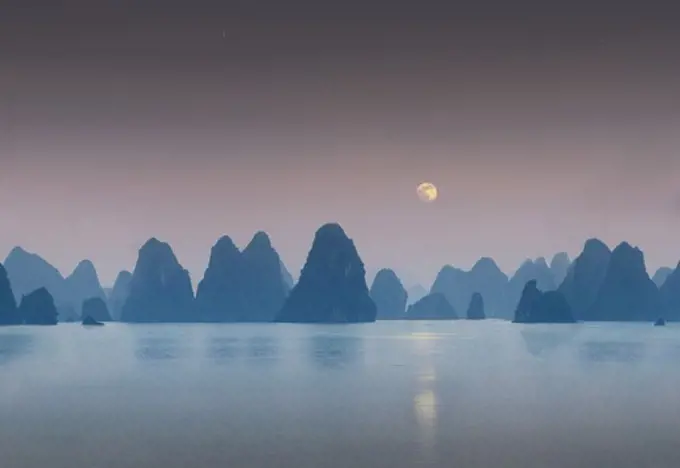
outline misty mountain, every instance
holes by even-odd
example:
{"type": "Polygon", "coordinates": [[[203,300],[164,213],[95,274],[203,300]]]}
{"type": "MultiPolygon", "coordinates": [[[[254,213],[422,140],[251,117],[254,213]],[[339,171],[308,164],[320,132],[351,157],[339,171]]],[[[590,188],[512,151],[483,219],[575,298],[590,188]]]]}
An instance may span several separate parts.
{"type": "Polygon", "coordinates": [[[575,321],[572,313],[571,308],[561,292],[557,291],[548,291],[544,292],[539,289],[537,280],[530,280],[526,284],[523,290],[515,312],[514,323],[574,323],[575,321]]]}
{"type": "Polygon", "coordinates": [[[179,322],[195,322],[198,318],[193,312],[193,292],[189,274],[178,261],[170,245],[153,237],[141,247],[130,284],[129,296],[122,310],[121,321],[126,322],[150,323],[179,322]]]}
{"type": "Polygon", "coordinates": [[[550,269],[552,273],[553,279],[556,287],[562,284],[562,283],[566,277],[569,268],[571,264],[571,260],[566,252],[562,252],[555,254],[550,263],[550,269]]]}
{"type": "Polygon", "coordinates": [[[520,300],[526,285],[531,281],[536,281],[537,288],[542,291],[549,291],[557,289],[553,273],[545,259],[541,257],[535,260],[525,260],[509,281],[507,296],[509,303],[516,305],[520,300]]]}
{"type": "Polygon", "coordinates": [[[289,291],[282,274],[281,267],[282,263],[277,252],[273,247],[269,236],[263,232],[257,232],[241,254],[243,261],[243,279],[242,286],[245,296],[248,315],[247,320],[257,322],[272,322],[282,307],[289,291]]]}
{"type": "Polygon", "coordinates": [[[295,281],[292,275],[288,269],[287,268],[283,261],[281,261],[280,264],[280,268],[282,277],[287,290],[287,292],[291,290],[295,283],[295,281]]]}
{"type": "Polygon", "coordinates": [[[596,299],[587,315],[589,320],[606,321],[652,321],[661,316],[662,310],[661,297],[656,286],[649,277],[645,268],[644,255],[641,250],[627,243],[623,242],[612,252],[605,276],[596,299]]]}
{"type": "Polygon", "coordinates": [[[661,288],[669,277],[675,270],[669,267],[660,267],[655,273],[652,278],[652,280],[658,288],[661,288]]]}
{"type": "Polygon", "coordinates": [[[431,293],[439,293],[444,295],[451,306],[456,310],[466,310],[474,293],[478,292],[483,296],[488,317],[510,319],[513,308],[508,304],[507,295],[508,279],[492,258],[481,258],[469,272],[447,265],[441,269],[431,289],[431,293]]]}
{"type": "Polygon", "coordinates": [[[93,298],[99,298],[105,301],[106,295],[100,283],[96,269],[92,262],[88,260],[84,260],[79,263],[70,276],[65,279],[65,287],[68,301],[70,305],[81,305],[85,300],[93,298]]]}
{"type": "Polygon", "coordinates": [[[0,325],[16,325],[21,323],[21,317],[18,310],[15,298],[13,294],[7,272],[3,265],[0,263],[0,325]]]}
{"type": "Polygon", "coordinates": [[[444,294],[440,293],[431,293],[410,306],[408,308],[404,317],[409,320],[454,320],[458,318],[455,308],[451,305],[444,294]]]}
{"type": "Polygon", "coordinates": [[[64,278],[57,269],[37,254],[28,252],[20,247],[15,247],[9,254],[5,260],[4,265],[9,277],[9,278],[16,301],[20,302],[23,296],[33,292],[43,287],[48,290],[57,304],[65,305],[70,303],[69,296],[64,278]]]}
{"type": "Polygon", "coordinates": [[[132,273],[124,270],[117,275],[114,285],[108,297],[109,308],[111,315],[114,320],[120,320],[123,308],[128,298],[130,289],[130,284],[132,280],[132,273]]]}
{"type": "Polygon", "coordinates": [[[19,313],[23,321],[27,325],[57,325],[58,314],[53,297],[46,288],[42,287],[28,294],[23,296],[19,308],[19,313]]]}
{"type": "Polygon", "coordinates": [[[331,323],[354,323],[375,321],[377,313],[376,305],[370,297],[365,277],[365,267],[352,240],[348,237],[339,224],[326,224],[317,230],[310,251],[298,281],[289,294],[277,319],[280,322],[331,323]]]}
{"type": "Polygon", "coordinates": [[[611,252],[607,245],[597,239],[590,239],[585,242],[583,251],[570,266],[566,277],[558,289],[564,296],[570,305],[574,317],[578,320],[591,320],[594,318],[590,315],[592,307],[597,298],[602,284],[606,276],[611,256],[611,252]]]}
{"type": "Polygon", "coordinates": [[[101,297],[93,297],[84,301],[81,308],[80,316],[84,322],[88,318],[98,322],[110,322],[112,319],[106,302],[101,297]]]}
{"type": "Polygon", "coordinates": [[[407,289],[407,305],[411,305],[427,295],[428,293],[426,288],[419,284],[416,284],[407,289]]]}
{"type": "Polygon", "coordinates": [[[215,322],[272,322],[280,310],[289,291],[283,272],[283,265],[277,252],[272,246],[269,236],[263,232],[257,232],[242,253],[236,246],[229,236],[223,236],[212,248],[208,267],[197,289],[196,300],[197,313],[202,321],[215,322]]]}
{"type": "Polygon", "coordinates": [[[661,299],[663,308],[663,315],[666,319],[674,321],[680,321],[680,262],[674,271],[673,269],[659,289],[661,299]]]}
{"type": "Polygon", "coordinates": [[[377,319],[382,320],[403,318],[408,300],[408,294],[401,281],[393,270],[389,269],[381,269],[376,275],[370,289],[370,295],[377,307],[377,319]]]}

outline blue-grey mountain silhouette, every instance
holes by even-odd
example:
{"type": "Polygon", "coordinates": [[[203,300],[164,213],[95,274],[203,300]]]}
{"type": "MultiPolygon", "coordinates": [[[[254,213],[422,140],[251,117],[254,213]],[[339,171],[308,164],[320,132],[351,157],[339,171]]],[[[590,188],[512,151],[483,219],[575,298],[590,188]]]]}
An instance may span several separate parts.
{"type": "Polygon", "coordinates": [[[514,323],[574,323],[575,321],[570,307],[563,294],[558,291],[541,292],[538,288],[536,280],[529,280],[525,286],[516,309],[514,323]]]}
{"type": "Polygon", "coordinates": [[[551,270],[555,286],[560,286],[565,279],[571,264],[571,260],[569,256],[566,252],[561,252],[556,254],[555,254],[550,263],[550,270],[551,270]]]}
{"type": "Polygon", "coordinates": [[[370,289],[370,295],[377,308],[377,317],[380,320],[397,319],[403,318],[405,312],[408,299],[408,295],[402,283],[394,271],[390,269],[381,269],[376,275],[370,289]]]}
{"type": "Polygon", "coordinates": [[[615,248],[611,255],[605,278],[601,286],[596,300],[587,316],[590,320],[605,321],[652,321],[661,315],[662,310],[661,297],[659,291],[648,275],[645,267],[644,256],[641,250],[624,242],[615,248]]]}
{"type": "Polygon", "coordinates": [[[526,260],[515,273],[510,280],[508,284],[508,292],[507,297],[511,304],[517,304],[522,296],[526,284],[530,281],[535,280],[540,291],[549,291],[554,290],[558,287],[555,283],[553,273],[543,257],[533,260],[526,260]]]}
{"type": "Polygon", "coordinates": [[[669,321],[680,321],[680,262],[677,268],[670,274],[659,289],[664,315],[669,321]]]}
{"type": "Polygon", "coordinates": [[[286,287],[287,291],[290,291],[293,287],[295,283],[293,276],[287,268],[285,264],[284,264],[282,260],[280,264],[281,268],[281,273],[284,283],[286,287]]]}
{"type": "Polygon", "coordinates": [[[198,320],[193,311],[193,292],[189,273],[181,266],[171,248],[168,244],[152,238],[141,247],[130,285],[130,294],[122,310],[121,322],[156,323],[191,322],[198,320]]]}
{"type": "Polygon", "coordinates": [[[42,287],[32,292],[23,296],[19,307],[19,312],[24,323],[28,325],[56,325],[58,315],[54,300],[52,296],[46,288],[42,287]]]}
{"type": "Polygon", "coordinates": [[[511,319],[512,307],[508,305],[506,294],[508,283],[508,278],[500,269],[493,259],[484,257],[479,260],[469,272],[447,265],[439,273],[431,289],[431,293],[443,293],[455,310],[466,310],[474,292],[479,292],[484,297],[487,316],[497,318],[511,319]]]}
{"type": "Polygon", "coordinates": [[[17,307],[16,300],[13,294],[11,286],[6,269],[0,263],[0,325],[16,325],[20,324],[22,320],[17,307]]]}
{"type": "Polygon", "coordinates": [[[106,302],[101,297],[95,297],[84,300],[83,302],[80,314],[82,318],[89,317],[100,322],[108,322],[112,321],[106,302]]]}
{"type": "Polygon", "coordinates": [[[65,279],[65,283],[67,298],[67,303],[79,306],[87,299],[96,297],[102,299],[106,298],[104,291],[100,283],[96,269],[92,262],[88,260],[84,260],[79,263],[70,276],[65,279]]]}
{"type": "Polygon", "coordinates": [[[128,271],[121,271],[116,278],[114,285],[108,297],[109,309],[113,320],[120,320],[123,308],[128,298],[130,290],[130,286],[132,279],[132,273],[128,271]]]}
{"type": "Polygon", "coordinates": [[[15,298],[19,302],[23,296],[43,287],[49,291],[58,305],[64,305],[68,303],[68,296],[64,278],[58,270],[37,254],[30,253],[20,247],[15,247],[9,254],[5,260],[4,265],[7,271],[15,298]]]}
{"type": "Polygon", "coordinates": [[[424,297],[414,304],[408,307],[405,318],[411,320],[454,320],[459,318],[454,308],[449,302],[444,294],[438,293],[432,293],[424,297]]]}
{"type": "Polygon", "coordinates": [[[472,296],[470,303],[468,307],[466,316],[468,320],[482,320],[486,318],[484,305],[484,301],[483,297],[480,293],[476,292],[472,296]]]}
{"type": "Polygon", "coordinates": [[[228,236],[221,238],[212,249],[209,265],[197,289],[196,306],[201,320],[209,322],[272,322],[282,307],[288,291],[282,272],[282,263],[267,234],[259,231],[241,253],[228,236]]]}
{"type": "Polygon", "coordinates": [[[411,305],[426,296],[428,292],[426,288],[419,284],[416,284],[407,289],[407,293],[408,297],[407,298],[407,305],[411,305]]]}
{"type": "Polygon", "coordinates": [[[198,286],[196,296],[196,309],[200,320],[208,322],[239,322],[246,321],[248,311],[245,291],[242,288],[244,269],[244,263],[240,251],[229,236],[223,236],[212,248],[209,263],[204,275],[198,286]]]}
{"type": "Polygon", "coordinates": [[[570,267],[565,279],[558,289],[564,296],[571,307],[574,317],[578,320],[590,320],[594,319],[589,314],[596,299],[606,274],[611,255],[610,249],[601,241],[597,239],[590,239],[585,243],[583,251],[575,260],[570,267]]]}
{"type": "Polygon", "coordinates": [[[347,323],[372,322],[376,320],[377,309],[369,294],[365,277],[365,268],[353,242],[338,224],[326,224],[317,231],[310,251],[298,281],[291,291],[277,319],[282,322],[323,323],[347,323]]]}
{"type": "Polygon", "coordinates": [[[289,290],[284,281],[281,269],[281,261],[277,252],[272,246],[269,236],[263,232],[258,232],[242,252],[243,266],[243,278],[242,289],[245,295],[248,309],[247,320],[253,322],[272,322],[280,311],[288,294],[289,290]]]}
{"type": "Polygon", "coordinates": [[[652,278],[652,280],[658,288],[662,288],[668,278],[674,271],[671,267],[660,267],[655,273],[652,278]]]}

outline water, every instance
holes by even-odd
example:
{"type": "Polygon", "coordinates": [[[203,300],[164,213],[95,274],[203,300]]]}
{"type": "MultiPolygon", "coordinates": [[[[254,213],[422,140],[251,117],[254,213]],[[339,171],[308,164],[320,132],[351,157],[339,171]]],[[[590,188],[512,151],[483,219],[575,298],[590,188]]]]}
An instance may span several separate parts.
{"type": "Polygon", "coordinates": [[[241,325],[176,325],[130,326],[114,324],[92,330],[69,324],[51,328],[0,328],[0,464],[3,468],[286,467],[544,467],[680,467],[680,327],[655,328],[648,324],[616,324],[525,326],[493,321],[459,322],[392,322],[355,326],[241,325]]]}

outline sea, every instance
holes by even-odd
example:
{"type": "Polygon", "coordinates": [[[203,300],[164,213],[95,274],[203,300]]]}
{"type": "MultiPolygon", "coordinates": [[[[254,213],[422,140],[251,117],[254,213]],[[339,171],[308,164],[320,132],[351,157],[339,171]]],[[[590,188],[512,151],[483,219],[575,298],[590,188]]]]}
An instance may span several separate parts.
{"type": "Polygon", "coordinates": [[[521,325],[492,320],[475,322],[462,320],[433,322],[395,321],[356,325],[223,324],[155,325],[110,324],[95,329],[67,323],[52,327],[0,327],[0,468],[180,468],[303,467],[316,468],[507,467],[529,468],[594,467],[639,468],[680,467],[680,326],[654,327],[650,324],[593,323],[568,325],[521,325]]]}

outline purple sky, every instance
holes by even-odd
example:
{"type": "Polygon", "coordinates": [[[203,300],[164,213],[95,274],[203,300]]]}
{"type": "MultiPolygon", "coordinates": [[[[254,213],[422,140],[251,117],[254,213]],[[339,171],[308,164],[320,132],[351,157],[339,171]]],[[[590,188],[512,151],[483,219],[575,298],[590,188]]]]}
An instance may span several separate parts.
{"type": "Polygon", "coordinates": [[[0,18],[0,258],[16,244],[41,254],[67,274],[83,257],[93,259],[105,283],[110,283],[120,269],[133,267],[138,247],[151,235],[167,240],[197,281],[202,276],[212,244],[225,233],[243,247],[257,229],[269,232],[284,261],[295,274],[301,267],[317,226],[338,220],[355,241],[370,271],[393,266],[407,283],[429,282],[444,263],[468,267],[481,256],[493,256],[506,271],[513,271],[526,257],[549,256],[562,249],[576,255],[585,239],[596,235],[612,245],[624,239],[644,249],[650,269],[680,260],[680,36],[677,12],[648,5],[642,11],[614,2],[575,2],[555,8],[533,2],[517,2],[510,11],[499,1],[481,2],[478,7],[437,9],[376,2],[344,2],[330,10],[292,2],[283,10],[266,2],[247,8],[240,2],[115,2],[101,1],[96,9],[72,2],[71,6],[8,5],[0,18]],[[430,206],[418,201],[414,188],[424,179],[438,184],[441,198],[430,206]]]}

